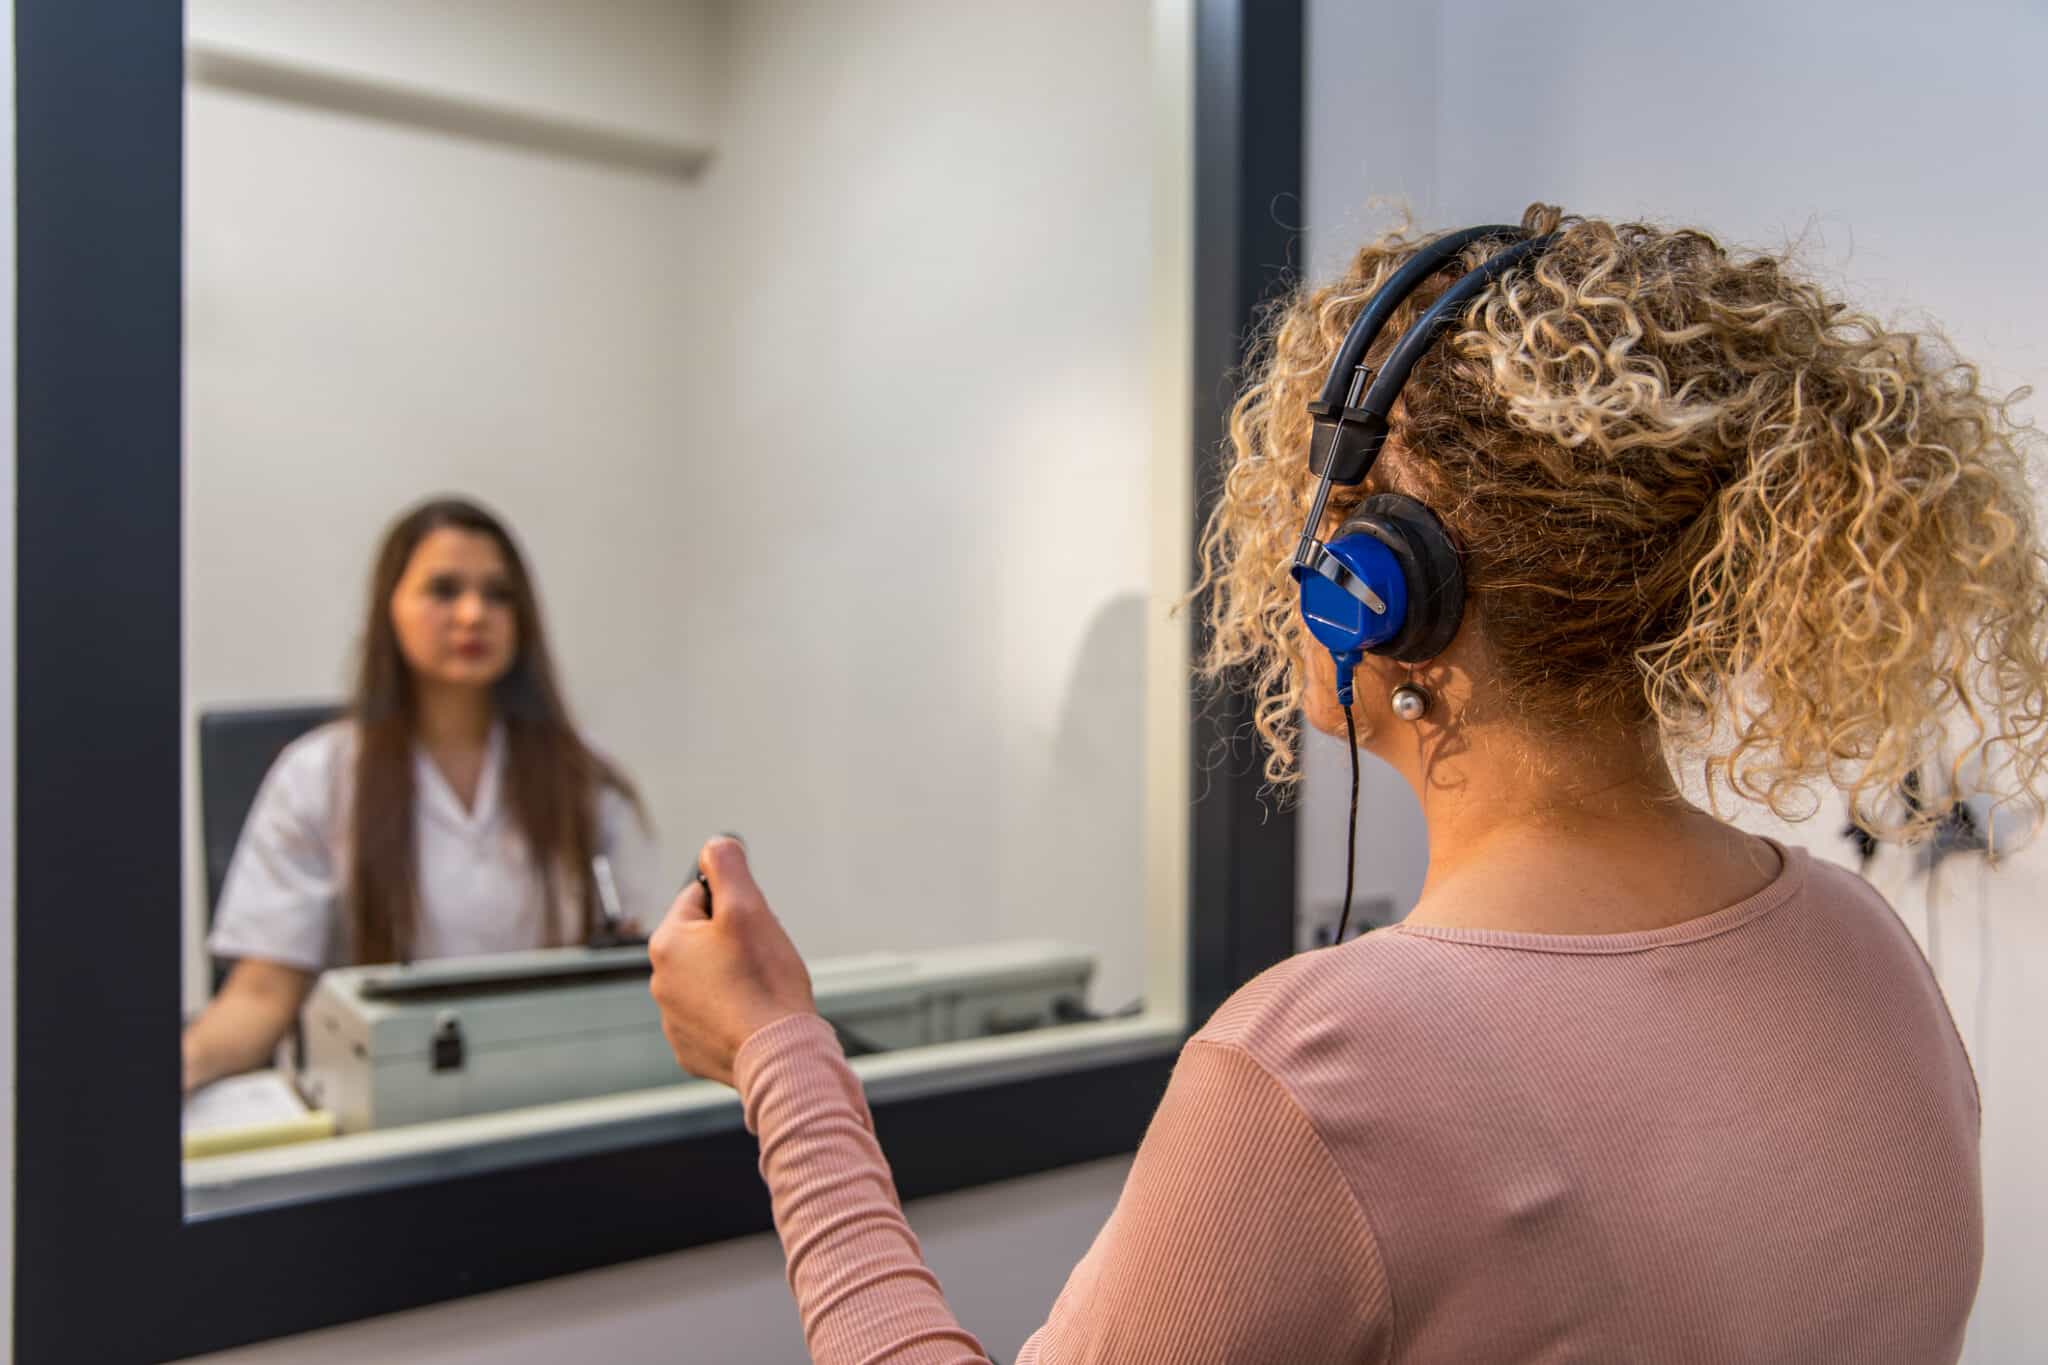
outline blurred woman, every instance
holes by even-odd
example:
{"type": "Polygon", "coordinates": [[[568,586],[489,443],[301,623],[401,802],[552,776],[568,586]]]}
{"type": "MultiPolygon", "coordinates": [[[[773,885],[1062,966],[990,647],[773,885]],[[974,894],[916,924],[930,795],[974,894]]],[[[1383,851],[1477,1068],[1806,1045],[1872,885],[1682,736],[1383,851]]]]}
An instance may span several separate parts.
{"type": "Polygon", "coordinates": [[[605,920],[605,898],[614,894],[627,917],[659,910],[651,836],[631,784],[577,734],[558,686],[532,578],[513,539],[499,520],[474,503],[448,497],[413,508],[389,527],[376,557],[366,610],[360,668],[347,716],[296,741],[277,760],[255,800],[224,884],[209,946],[214,957],[235,960],[223,987],[183,1037],[185,1090],[263,1063],[291,1025],[317,973],[327,966],[484,954],[587,942],[605,920]]]}

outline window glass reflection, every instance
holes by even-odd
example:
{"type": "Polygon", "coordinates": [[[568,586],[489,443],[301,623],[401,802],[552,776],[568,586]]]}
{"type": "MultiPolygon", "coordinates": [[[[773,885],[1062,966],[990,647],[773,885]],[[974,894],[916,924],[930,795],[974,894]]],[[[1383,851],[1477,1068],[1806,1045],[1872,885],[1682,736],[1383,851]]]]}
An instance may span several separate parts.
{"type": "Polygon", "coordinates": [[[877,1086],[1011,1066],[1049,1040],[1122,1038],[1108,1019],[1164,1010],[1146,908],[1163,893],[1146,805],[1159,799],[1157,701],[1168,582],[1155,581],[1161,523],[1184,535],[1185,509],[1157,504],[1161,363],[1179,380],[1187,348],[1157,324],[1159,205],[1151,6],[1089,6],[1085,44],[1034,6],[528,5],[465,37],[411,7],[193,0],[187,109],[188,1182],[199,1210],[317,1191],[329,1167],[380,1180],[458,1145],[534,1156],[568,1133],[630,1133],[636,1121],[731,1123],[730,1092],[684,1081],[660,1039],[641,945],[715,832],[740,831],[849,1054],[882,1057],[877,1086]]]}

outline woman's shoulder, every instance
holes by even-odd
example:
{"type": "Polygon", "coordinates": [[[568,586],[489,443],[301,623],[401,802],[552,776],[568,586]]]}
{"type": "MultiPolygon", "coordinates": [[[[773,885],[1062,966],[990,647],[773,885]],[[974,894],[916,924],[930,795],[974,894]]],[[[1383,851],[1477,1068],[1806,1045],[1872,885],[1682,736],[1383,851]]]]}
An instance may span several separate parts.
{"type": "Polygon", "coordinates": [[[1387,1039],[1428,1029],[1444,1014],[1445,976],[1459,967],[1392,927],[1379,929],[1338,946],[1301,953],[1277,963],[1234,992],[1195,1035],[1195,1040],[1244,1049],[1272,1071],[1284,1068],[1295,1051],[1339,1032],[1348,1037],[1371,1036],[1387,1039]]]}
{"type": "Polygon", "coordinates": [[[353,720],[342,718],[316,727],[288,743],[273,762],[265,781],[266,788],[300,803],[331,800],[339,794],[339,783],[344,781],[353,762],[358,734],[353,720]]]}
{"type": "Polygon", "coordinates": [[[1219,1010],[1203,1033],[1255,1046],[1260,1040],[1286,1040],[1335,1016],[1386,1037],[1431,1030],[1494,1004],[1539,991],[1571,990],[1561,979],[1575,975],[1603,975],[1600,960],[1685,945],[1742,926],[1803,895],[1807,887],[1810,858],[1802,849],[1785,850],[1779,871],[1761,891],[1721,910],[1662,928],[1633,932],[1573,934],[1395,923],[1343,944],[1300,954],[1274,966],[1237,992],[1219,1010]]]}
{"type": "Polygon", "coordinates": [[[1895,912],[1864,879],[1793,847],[1772,883],[1736,905],[1665,928],[1617,934],[1557,935],[1392,924],[1339,946],[1302,953],[1276,964],[1232,994],[1196,1035],[1197,1040],[1243,1048],[1274,1072],[1323,1060],[1366,1039],[1352,1063],[1370,1069],[1381,1056],[1459,1050],[1481,1024],[1512,1030],[1547,1027],[1563,1002],[1583,1006],[1606,993],[1626,998],[1646,971],[1676,981],[1707,982],[1728,969],[1730,935],[1768,947],[1768,957],[1792,970],[1796,960],[1858,961],[1869,965],[1863,977],[1897,983],[1900,973],[1925,976],[1925,965],[1895,912]]]}
{"type": "Polygon", "coordinates": [[[353,756],[357,734],[356,722],[346,716],[315,727],[291,741],[280,753],[275,767],[308,770],[346,761],[353,756]]]}

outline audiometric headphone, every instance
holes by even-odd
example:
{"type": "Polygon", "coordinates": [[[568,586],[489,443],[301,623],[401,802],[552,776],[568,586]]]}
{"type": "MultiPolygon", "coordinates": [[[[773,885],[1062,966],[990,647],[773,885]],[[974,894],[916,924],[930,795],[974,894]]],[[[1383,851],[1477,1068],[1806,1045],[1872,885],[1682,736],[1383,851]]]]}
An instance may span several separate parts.
{"type": "Polygon", "coordinates": [[[1418,663],[1439,655],[1456,634],[1464,605],[1464,579],[1459,554],[1437,517],[1413,497],[1389,493],[1370,495],[1327,544],[1316,538],[1333,485],[1357,486],[1367,477],[1389,434],[1389,413],[1416,363],[1473,298],[1503,275],[1548,246],[1553,237],[1531,238],[1519,227],[1489,224],[1448,234],[1423,246],[1374,293],[1348,331],[1316,399],[1308,405],[1314,424],[1309,466],[1320,478],[1291,567],[1305,625],[1336,661],[1338,699],[1350,714],[1355,669],[1367,652],[1418,663]],[[1458,278],[1399,339],[1376,375],[1363,361],[1388,319],[1406,298],[1475,241],[1501,237],[1520,240],[1458,278]]]}
{"type": "MultiPolygon", "coordinates": [[[[1356,486],[1366,479],[1388,436],[1390,411],[1418,360],[1482,290],[1550,245],[1553,236],[1533,237],[1519,227],[1490,224],[1447,234],[1422,247],[1373,294],[1346,334],[1317,398],[1308,405],[1313,421],[1309,469],[1320,478],[1291,567],[1306,627],[1335,661],[1337,692],[1350,736],[1351,800],[1343,910],[1334,942],[1342,944],[1348,925],[1354,883],[1359,775],[1358,746],[1353,713],[1355,669],[1368,652],[1415,664],[1433,658],[1449,646],[1461,622],[1465,593],[1460,554],[1438,518],[1416,499],[1390,492],[1369,495],[1327,544],[1317,537],[1333,485],[1356,486]],[[1474,242],[1490,238],[1510,238],[1514,243],[1461,276],[1401,335],[1376,374],[1363,362],[1389,317],[1411,293],[1474,242]]],[[[1394,689],[1393,708],[1403,719],[1418,720],[1430,706],[1427,693],[1411,683],[1394,689]]]]}

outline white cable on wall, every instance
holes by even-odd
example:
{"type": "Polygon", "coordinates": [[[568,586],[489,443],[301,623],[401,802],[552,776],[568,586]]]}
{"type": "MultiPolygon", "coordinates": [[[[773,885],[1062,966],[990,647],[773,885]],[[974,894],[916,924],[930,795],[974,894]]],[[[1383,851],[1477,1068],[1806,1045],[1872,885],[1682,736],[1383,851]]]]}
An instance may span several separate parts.
{"type": "Polygon", "coordinates": [[[1924,913],[1926,958],[1938,984],[1942,984],[1945,989],[1939,920],[1942,880],[1942,861],[1935,861],[1928,869],[1925,886],[1924,913]]]}
{"type": "Polygon", "coordinates": [[[1989,1054],[1993,961],[1990,887],[1996,862],[1988,857],[1979,865],[1977,906],[1978,974],[1973,1003],[1973,1040],[1975,1051],[1972,1059],[1980,1093],[1989,1087],[1989,1054]]]}

